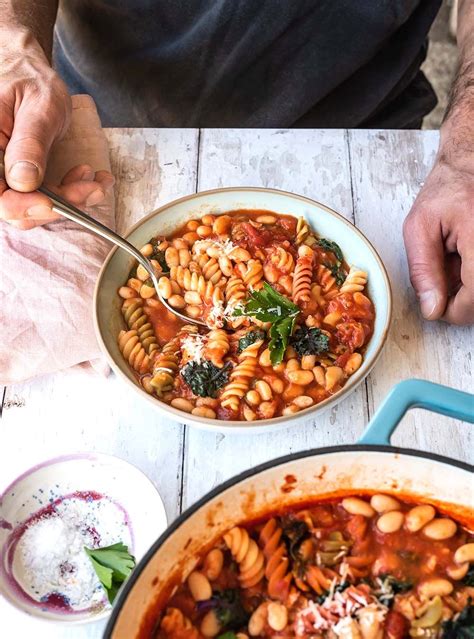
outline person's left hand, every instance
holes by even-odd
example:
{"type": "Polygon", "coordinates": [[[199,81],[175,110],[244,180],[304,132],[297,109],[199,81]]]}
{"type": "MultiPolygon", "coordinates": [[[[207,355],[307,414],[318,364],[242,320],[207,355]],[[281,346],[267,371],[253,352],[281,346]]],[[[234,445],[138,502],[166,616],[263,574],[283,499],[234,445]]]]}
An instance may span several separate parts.
{"type": "Polygon", "coordinates": [[[474,323],[474,173],[457,158],[456,166],[446,161],[441,155],[427,179],[404,223],[403,230],[411,281],[419,300],[421,311],[425,319],[432,320],[441,319],[454,324],[464,325],[474,323]]]}
{"type": "MultiPolygon", "coordinates": [[[[48,197],[37,192],[23,193],[10,189],[4,180],[0,180],[0,218],[22,230],[28,230],[60,217],[51,210],[52,204],[48,197]]],[[[83,164],[75,167],[68,171],[58,186],[50,186],[51,190],[59,194],[65,199],[80,208],[95,206],[101,204],[114,183],[114,177],[106,170],[95,172],[90,165],[83,164]]]]}

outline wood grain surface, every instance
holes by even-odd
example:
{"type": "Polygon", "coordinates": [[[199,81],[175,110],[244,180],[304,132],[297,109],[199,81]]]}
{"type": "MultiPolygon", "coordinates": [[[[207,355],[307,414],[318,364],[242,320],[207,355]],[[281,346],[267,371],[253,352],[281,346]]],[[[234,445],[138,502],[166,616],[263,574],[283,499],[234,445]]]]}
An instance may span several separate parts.
{"type": "MultiPolygon", "coordinates": [[[[200,190],[226,186],[263,186],[293,191],[324,202],[355,223],[374,244],[389,271],[394,297],[393,324],[382,356],[363,386],[323,416],[286,430],[250,437],[198,431],[166,420],[111,374],[105,379],[84,366],[5,389],[0,434],[0,491],[16,476],[39,461],[72,451],[99,451],[116,455],[136,465],[150,477],[163,497],[169,521],[213,487],[242,470],[284,454],[315,447],[355,442],[372,414],[393,384],[408,377],[420,377],[468,391],[472,389],[472,329],[422,321],[409,281],[401,231],[403,221],[434,160],[438,139],[437,133],[414,131],[274,130],[199,130],[109,129],[107,133],[110,144],[113,171],[117,179],[117,228],[121,232],[153,209],[173,199],[200,190]]],[[[393,441],[399,445],[428,450],[473,463],[472,428],[453,420],[417,410],[407,415],[393,441]]],[[[34,636],[43,639],[95,639],[101,636],[103,623],[74,627],[44,625],[19,613],[0,599],[1,622],[17,629],[18,637],[34,636]]]]}

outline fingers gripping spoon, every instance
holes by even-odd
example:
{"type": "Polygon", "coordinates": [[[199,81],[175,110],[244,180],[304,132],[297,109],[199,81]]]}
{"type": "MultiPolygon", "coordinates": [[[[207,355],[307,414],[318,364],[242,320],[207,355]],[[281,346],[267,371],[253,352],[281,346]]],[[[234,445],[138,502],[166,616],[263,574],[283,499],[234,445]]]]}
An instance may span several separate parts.
{"type": "MultiPolygon", "coordinates": [[[[158,279],[155,273],[155,269],[149,260],[135,247],[132,244],[110,229],[58,195],[43,185],[37,191],[47,196],[53,203],[52,210],[56,213],[82,226],[126,251],[137,260],[140,265],[146,270],[149,275],[157,294],[159,300],[169,311],[187,323],[206,326],[201,320],[189,317],[181,313],[171,306],[163,297],[160,291],[158,279]]],[[[5,179],[3,159],[0,155],[0,179],[5,179]]]]}

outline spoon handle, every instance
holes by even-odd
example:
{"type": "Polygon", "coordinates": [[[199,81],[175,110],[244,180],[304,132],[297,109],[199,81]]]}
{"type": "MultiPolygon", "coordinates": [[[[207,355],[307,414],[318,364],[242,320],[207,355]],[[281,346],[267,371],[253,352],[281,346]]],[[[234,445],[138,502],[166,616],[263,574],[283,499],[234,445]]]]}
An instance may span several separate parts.
{"type": "Polygon", "coordinates": [[[153,267],[146,257],[141,254],[133,245],[109,228],[65,200],[59,195],[53,192],[43,185],[37,189],[49,198],[53,203],[53,211],[77,223],[123,249],[135,258],[145,269],[149,274],[156,288],[158,285],[154,272],[153,267]]]}
{"type": "Polygon", "coordinates": [[[171,306],[162,296],[154,268],[150,261],[135,247],[129,242],[106,226],[104,225],[70,203],[43,185],[37,190],[48,197],[53,203],[52,209],[60,215],[73,221],[95,233],[126,251],[138,261],[148,273],[155,289],[159,300],[169,311],[187,323],[195,324],[205,326],[204,322],[187,316],[181,313],[171,306]]]}

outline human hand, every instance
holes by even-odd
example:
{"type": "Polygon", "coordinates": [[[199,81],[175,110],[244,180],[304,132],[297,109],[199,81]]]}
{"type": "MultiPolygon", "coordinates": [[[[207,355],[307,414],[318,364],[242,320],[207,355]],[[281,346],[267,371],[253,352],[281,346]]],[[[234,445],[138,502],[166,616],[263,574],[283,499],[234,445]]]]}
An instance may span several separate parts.
{"type": "Polygon", "coordinates": [[[455,324],[464,325],[474,323],[474,170],[470,156],[464,163],[460,156],[453,162],[440,152],[437,162],[427,179],[404,223],[403,230],[411,281],[419,300],[422,314],[428,320],[440,319],[455,324]]]}
{"type": "MultiPolygon", "coordinates": [[[[0,217],[14,223],[17,227],[27,229],[56,219],[44,197],[34,192],[43,181],[48,154],[54,141],[62,136],[67,129],[71,108],[71,101],[64,84],[50,66],[42,48],[28,30],[20,28],[12,28],[1,32],[0,45],[0,152],[4,152],[6,182],[0,179],[0,217]]],[[[81,193],[88,189],[82,184],[81,193]]]]}
{"type": "MultiPolygon", "coordinates": [[[[0,180],[0,217],[12,225],[22,230],[28,230],[40,225],[46,224],[62,217],[51,210],[52,204],[48,197],[38,192],[28,193],[20,193],[9,188],[4,181],[0,180]]],[[[52,191],[60,195],[66,200],[81,208],[95,206],[101,204],[114,183],[114,177],[107,171],[103,170],[95,172],[90,165],[83,164],[72,168],[63,178],[59,186],[48,186],[52,191]]]]}

